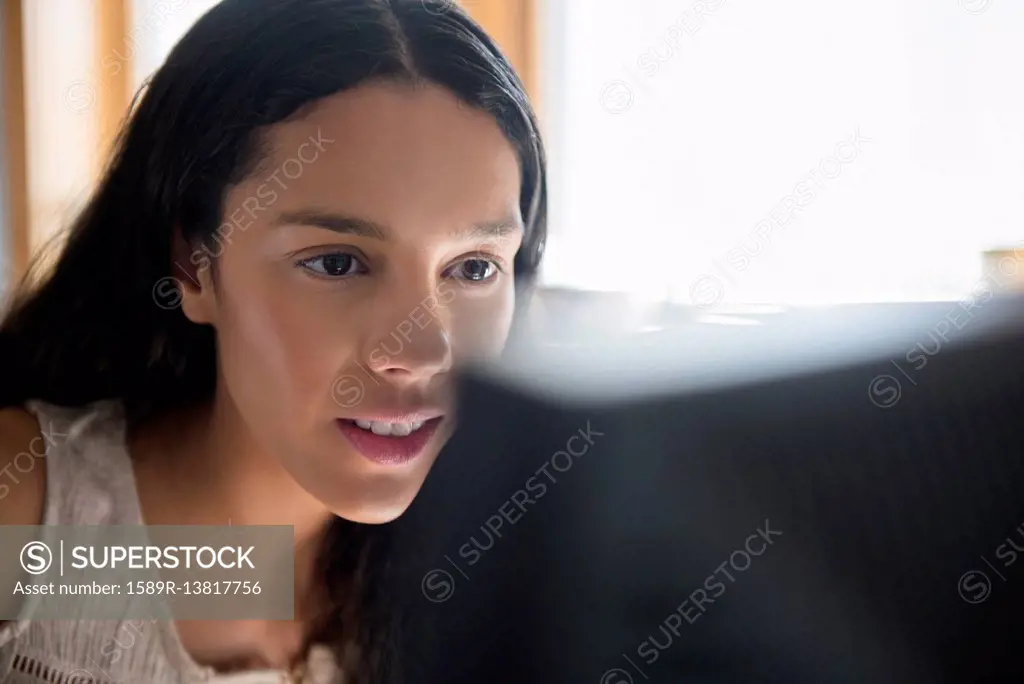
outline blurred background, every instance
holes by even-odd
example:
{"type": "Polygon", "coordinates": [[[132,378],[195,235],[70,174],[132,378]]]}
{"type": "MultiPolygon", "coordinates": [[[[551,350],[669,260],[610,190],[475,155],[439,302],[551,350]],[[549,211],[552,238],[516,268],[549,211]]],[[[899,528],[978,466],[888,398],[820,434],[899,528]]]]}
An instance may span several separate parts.
{"type": "MultiPolygon", "coordinates": [[[[1024,4],[1016,0],[793,0],[463,0],[462,5],[496,38],[520,72],[536,104],[549,149],[551,221],[540,308],[555,317],[560,303],[599,302],[600,317],[611,327],[643,326],[645,313],[670,307],[705,314],[852,303],[962,299],[995,274],[1001,288],[1018,288],[1024,280],[1024,93],[1018,73],[1024,61],[1024,4]]],[[[133,96],[183,34],[216,0],[0,0],[3,213],[0,260],[5,288],[13,286],[37,246],[65,226],[85,202],[133,96]]]]}

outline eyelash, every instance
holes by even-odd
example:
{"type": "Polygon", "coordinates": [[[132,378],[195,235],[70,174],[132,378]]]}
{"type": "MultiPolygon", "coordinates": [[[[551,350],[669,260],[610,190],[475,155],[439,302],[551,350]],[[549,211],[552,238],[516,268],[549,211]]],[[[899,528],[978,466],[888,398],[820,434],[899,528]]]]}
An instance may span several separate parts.
{"type": "MultiPolygon", "coordinates": [[[[347,279],[357,275],[363,275],[368,271],[358,256],[349,252],[339,252],[326,253],[297,260],[295,265],[317,278],[333,281],[338,281],[347,279]],[[309,265],[314,262],[332,257],[349,257],[362,268],[362,272],[340,275],[329,275],[312,270],[309,265]]],[[[494,267],[495,273],[482,280],[465,279],[466,282],[472,285],[485,285],[493,282],[498,275],[506,273],[505,263],[492,255],[480,254],[471,254],[445,269],[445,274],[451,270],[472,261],[482,261],[494,267]]]]}

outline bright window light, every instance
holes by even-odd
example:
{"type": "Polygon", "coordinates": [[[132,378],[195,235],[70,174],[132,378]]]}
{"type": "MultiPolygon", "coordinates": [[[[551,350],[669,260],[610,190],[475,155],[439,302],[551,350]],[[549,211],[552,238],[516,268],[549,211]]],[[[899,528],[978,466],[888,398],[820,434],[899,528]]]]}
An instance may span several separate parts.
{"type": "Polygon", "coordinates": [[[549,257],[542,277],[551,285],[658,293],[696,304],[740,302],[819,305],[840,302],[951,299],[970,291],[982,275],[982,251],[1024,245],[1024,89],[1018,86],[1024,57],[1024,3],[1013,0],[789,0],[783,3],[757,0],[545,0],[542,107],[550,145],[552,210],[549,257]]]}

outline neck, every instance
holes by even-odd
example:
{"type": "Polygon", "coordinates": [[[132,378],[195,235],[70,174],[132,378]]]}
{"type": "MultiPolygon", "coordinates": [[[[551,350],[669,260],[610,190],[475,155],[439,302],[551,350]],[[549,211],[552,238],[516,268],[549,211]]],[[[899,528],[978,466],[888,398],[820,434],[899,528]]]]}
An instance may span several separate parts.
{"type": "Polygon", "coordinates": [[[317,547],[334,515],[324,505],[299,486],[277,460],[258,446],[229,398],[221,391],[210,403],[174,414],[141,429],[129,439],[145,524],[248,525],[290,525],[294,527],[297,561],[300,551],[317,547]]]}
{"type": "Polygon", "coordinates": [[[257,662],[280,668],[302,658],[302,645],[310,635],[310,630],[323,611],[323,596],[316,564],[328,526],[335,516],[298,485],[276,459],[259,447],[226,394],[221,392],[208,404],[173,414],[140,428],[128,439],[144,523],[148,525],[293,525],[295,538],[294,559],[295,620],[288,621],[242,621],[225,630],[225,623],[177,621],[177,628],[185,648],[198,662],[219,666],[226,662],[257,662]]]}

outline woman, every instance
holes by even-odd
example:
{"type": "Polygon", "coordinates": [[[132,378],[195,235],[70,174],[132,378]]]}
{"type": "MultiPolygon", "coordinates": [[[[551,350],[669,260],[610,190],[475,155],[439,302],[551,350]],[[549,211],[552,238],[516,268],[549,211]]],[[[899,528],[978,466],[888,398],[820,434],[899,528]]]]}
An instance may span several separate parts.
{"type": "Polygon", "coordinates": [[[0,524],[287,524],[295,530],[295,621],[166,622],[136,630],[133,645],[95,665],[119,625],[11,621],[0,635],[0,678],[7,682],[53,682],[69,672],[92,674],[98,681],[175,682],[250,673],[246,681],[274,681],[305,667],[308,681],[328,681],[324,660],[344,672],[345,681],[381,681],[395,669],[388,653],[390,616],[377,588],[386,555],[381,536],[411,502],[452,429],[451,367],[466,358],[499,354],[542,256],[546,214],[544,154],[523,86],[493,42],[460,10],[445,0],[225,0],[204,16],[177,45],[134,107],[103,181],[75,226],[50,273],[16,298],[0,329],[0,467],[45,444],[45,457],[7,469],[0,504],[0,524]]]}

